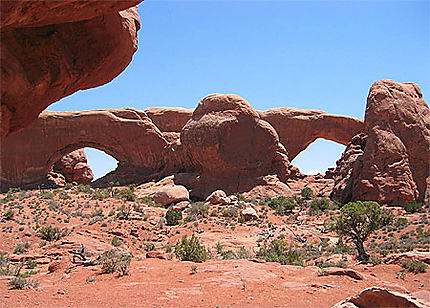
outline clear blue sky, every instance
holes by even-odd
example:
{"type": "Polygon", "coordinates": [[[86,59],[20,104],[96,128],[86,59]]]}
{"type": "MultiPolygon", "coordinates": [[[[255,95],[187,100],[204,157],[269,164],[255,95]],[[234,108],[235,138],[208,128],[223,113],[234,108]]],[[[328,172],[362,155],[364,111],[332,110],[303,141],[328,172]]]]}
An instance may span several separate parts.
{"type": "MultiPolygon", "coordinates": [[[[139,48],[126,70],[107,85],[73,94],[52,105],[47,109],[56,111],[132,107],[143,109],[152,106],[179,106],[193,109],[201,98],[210,93],[234,93],[246,98],[253,107],[260,110],[276,107],[287,106],[322,110],[331,113],[363,118],[368,90],[372,83],[379,79],[386,78],[401,82],[412,81],[421,86],[425,100],[430,90],[430,44],[429,1],[202,1],[175,1],[147,0],[139,6],[142,27],[139,33],[139,48]]],[[[304,172],[314,169],[322,171],[334,164],[345,147],[332,142],[317,140],[292,162],[304,172]]],[[[97,177],[114,168],[114,163],[95,151],[87,151],[90,164],[97,177]]]]}

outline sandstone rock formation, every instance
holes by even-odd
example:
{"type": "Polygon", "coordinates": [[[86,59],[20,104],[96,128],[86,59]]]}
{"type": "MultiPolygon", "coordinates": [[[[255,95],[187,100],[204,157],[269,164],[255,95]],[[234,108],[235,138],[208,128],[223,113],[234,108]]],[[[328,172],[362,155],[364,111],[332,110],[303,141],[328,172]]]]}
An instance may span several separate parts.
{"type": "Polygon", "coordinates": [[[191,118],[193,113],[193,109],[188,109],[177,107],[151,107],[144,110],[144,111],[151,119],[158,128],[163,132],[175,132],[180,133],[182,129],[185,125],[191,118]]]}
{"type": "MultiPolygon", "coordinates": [[[[138,181],[137,177],[141,176],[143,181],[148,174],[155,177],[166,168],[163,152],[167,150],[168,143],[163,137],[161,133],[144,112],[128,108],[116,110],[99,110],[75,112],[55,112],[45,111],[39,116],[38,120],[25,129],[2,140],[0,148],[1,175],[0,180],[2,190],[12,187],[31,187],[43,182],[47,174],[54,164],[67,154],[75,150],[85,147],[92,147],[103,151],[118,160],[118,167],[116,171],[105,177],[107,182],[113,179],[125,184],[138,181]]],[[[172,174],[171,170],[165,172],[172,174]]]]}
{"type": "MultiPolygon", "coordinates": [[[[102,150],[119,161],[118,168],[101,179],[96,180],[94,185],[102,185],[117,181],[122,184],[139,183],[150,180],[157,180],[169,175],[175,175],[169,180],[174,184],[180,184],[190,188],[193,196],[204,198],[217,189],[224,189],[227,193],[244,192],[256,187],[255,194],[268,193],[266,188],[270,186],[266,180],[272,177],[276,178],[276,184],[272,185],[273,193],[291,193],[303,189],[298,179],[313,189],[318,195],[326,195],[331,188],[333,180],[302,176],[298,169],[289,164],[287,152],[279,140],[277,132],[269,123],[261,119],[260,114],[251,108],[247,102],[238,96],[216,94],[205,97],[194,111],[180,108],[149,108],[145,111],[128,108],[116,110],[100,110],[76,112],[43,112],[35,122],[27,128],[4,139],[1,143],[1,184],[3,190],[14,186],[27,187],[36,186],[44,180],[49,169],[63,156],[74,150],[88,146],[102,150]],[[153,121],[160,126],[162,131],[155,125],[153,121]]],[[[61,174],[53,172],[49,175],[52,182],[65,184],[66,180],[61,174]]],[[[304,148],[309,139],[301,139],[302,144],[294,147],[304,148]]],[[[310,133],[311,136],[322,135],[321,133],[310,133]]],[[[360,120],[350,120],[355,123],[360,120]]],[[[347,125],[344,130],[350,130],[347,125]]],[[[291,139],[297,138],[292,134],[291,139]]]]}
{"type": "Polygon", "coordinates": [[[93,179],[93,175],[92,171],[88,165],[86,156],[83,149],[79,149],[68,154],[61,158],[58,162],[54,164],[53,168],[53,172],[62,174],[65,178],[65,181],[70,183],[75,182],[79,184],[85,184],[90,183],[93,179]]]}
{"type": "Polygon", "coordinates": [[[79,1],[75,0],[59,1],[1,1],[1,101],[0,116],[1,124],[0,139],[27,126],[34,121],[42,110],[52,103],[79,90],[95,87],[109,82],[127,66],[137,47],[137,32],[139,28],[139,19],[137,13],[137,8],[125,9],[137,4],[141,0],[127,1],[112,0],[104,1],[79,1]]]}
{"type": "Polygon", "coordinates": [[[357,307],[363,308],[384,307],[395,307],[420,308],[429,307],[430,303],[420,299],[417,299],[409,295],[387,290],[383,288],[377,287],[372,287],[363,290],[356,295],[345,300],[332,307],[335,308],[348,307],[352,308],[357,307]]]}
{"type": "Polygon", "coordinates": [[[193,194],[206,197],[216,189],[221,189],[228,193],[243,191],[254,184],[257,177],[269,174],[276,174],[282,179],[286,179],[289,174],[289,163],[285,148],[280,144],[278,136],[274,128],[268,123],[260,118],[257,112],[252,109],[248,102],[236,95],[211,94],[202,99],[193,113],[192,117],[181,131],[181,143],[190,157],[200,175],[199,179],[192,185],[193,194]]]}
{"type": "Polygon", "coordinates": [[[363,131],[364,127],[362,120],[350,117],[337,115],[333,115],[317,110],[306,110],[288,107],[281,107],[259,112],[262,119],[268,122],[274,127],[278,134],[281,142],[284,145],[288,152],[289,159],[292,160],[302,151],[318,138],[324,138],[344,145],[348,144],[353,136],[363,131]]]}
{"type": "Polygon", "coordinates": [[[154,202],[163,206],[165,206],[175,202],[184,201],[188,201],[189,199],[189,193],[187,189],[183,186],[179,185],[173,185],[171,186],[165,186],[159,189],[153,196],[154,202]]]}
{"type": "Polygon", "coordinates": [[[354,138],[338,162],[335,172],[335,187],[332,194],[332,198],[341,202],[347,202],[351,200],[374,200],[393,205],[400,205],[415,200],[423,203],[428,187],[430,172],[430,111],[423,99],[421,91],[415,83],[399,83],[389,80],[381,80],[374,83],[371,88],[368,97],[364,124],[366,136],[361,135],[354,138]]]}

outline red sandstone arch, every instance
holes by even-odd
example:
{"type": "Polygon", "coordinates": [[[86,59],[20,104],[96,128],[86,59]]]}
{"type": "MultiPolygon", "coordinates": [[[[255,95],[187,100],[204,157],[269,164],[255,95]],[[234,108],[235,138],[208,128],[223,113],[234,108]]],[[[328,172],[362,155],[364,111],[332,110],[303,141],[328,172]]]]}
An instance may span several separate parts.
{"type": "MultiPolygon", "coordinates": [[[[363,131],[364,127],[363,120],[351,117],[339,115],[333,115],[317,110],[310,110],[287,107],[281,107],[258,112],[262,119],[268,122],[274,127],[278,134],[281,142],[288,151],[289,159],[292,160],[318,138],[322,138],[339,143],[343,145],[347,145],[355,135],[363,131]]],[[[180,132],[187,122],[192,116],[194,110],[174,107],[152,107],[145,110],[147,114],[161,131],[180,132]]]]}
{"type": "Polygon", "coordinates": [[[42,183],[53,164],[65,155],[77,149],[85,147],[92,147],[103,151],[118,160],[118,165],[122,168],[132,168],[136,170],[145,170],[152,174],[164,169],[163,152],[168,144],[157,127],[151,121],[144,112],[129,108],[115,110],[101,110],[74,112],[55,112],[45,111],[39,116],[38,120],[25,129],[2,140],[0,151],[1,155],[0,178],[2,190],[15,186],[24,187],[29,187],[42,183]]]}
{"type": "Polygon", "coordinates": [[[286,107],[276,108],[260,112],[261,118],[269,123],[274,127],[278,134],[281,142],[284,145],[288,152],[289,159],[292,160],[301,152],[305,150],[309,145],[317,139],[321,138],[336,142],[341,144],[346,145],[351,141],[352,137],[364,130],[363,120],[346,116],[328,114],[322,111],[316,110],[309,110],[286,107]]]}

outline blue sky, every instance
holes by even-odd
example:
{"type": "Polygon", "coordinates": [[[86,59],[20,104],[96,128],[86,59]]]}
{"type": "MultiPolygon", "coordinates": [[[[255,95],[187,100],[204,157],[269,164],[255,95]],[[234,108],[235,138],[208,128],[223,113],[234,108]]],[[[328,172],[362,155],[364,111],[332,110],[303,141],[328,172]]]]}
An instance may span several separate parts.
{"type": "MultiPolygon", "coordinates": [[[[420,86],[425,98],[430,89],[430,44],[429,1],[211,1],[176,1],[146,0],[139,8],[142,25],[139,35],[139,48],[126,70],[111,82],[101,87],[78,92],[51,105],[48,109],[57,111],[131,107],[142,109],[152,106],[179,106],[193,109],[201,98],[210,93],[235,93],[247,99],[253,108],[261,110],[284,106],[321,110],[331,113],[363,118],[368,90],[372,83],[378,79],[387,78],[400,82],[413,81],[420,86]]],[[[314,169],[324,171],[328,166],[333,166],[345,147],[329,141],[317,140],[292,162],[304,172],[314,169]]],[[[94,150],[87,152],[89,163],[97,177],[114,168],[115,162],[94,150]]]]}

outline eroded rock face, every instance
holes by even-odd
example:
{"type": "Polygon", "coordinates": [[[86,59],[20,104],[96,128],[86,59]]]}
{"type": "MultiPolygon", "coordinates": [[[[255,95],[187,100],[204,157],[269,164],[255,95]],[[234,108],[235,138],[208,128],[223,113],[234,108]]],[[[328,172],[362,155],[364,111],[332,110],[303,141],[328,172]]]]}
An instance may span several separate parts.
{"type": "Polygon", "coordinates": [[[363,308],[380,307],[397,307],[420,308],[429,307],[430,303],[413,297],[409,295],[387,290],[383,288],[377,287],[372,287],[363,290],[356,295],[347,299],[346,300],[335,305],[333,308],[348,307],[359,307],[363,308]]]}
{"type": "Polygon", "coordinates": [[[426,194],[430,173],[430,111],[423,99],[421,91],[415,83],[399,83],[389,80],[380,80],[373,84],[368,95],[365,119],[365,133],[367,137],[361,136],[357,142],[350,144],[338,162],[335,172],[335,188],[331,197],[341,202],[346,202],[352,200],[374,200],[393,205],[400,205],[415,200],[422,202],[426,194]]]}
{"type": "Polygon", "coordinates": [[[262,119],[270,123],[276,130],[279,136],[281,143],[284,145],[288,152],[289,159],[292,160],[302,151],[318,138],[328,139],[344,145],[348,144],[353,136],[363,131],[364,127],[362,120],[350,117],[337,115],[333,115],[317,110],[307,110],[288,107],[281,107],[259,112],[262,119]]]}
{"type": "Polygon", "coordinates": [[[25,129],[2,140],[0,148],[1,174],[0,181],[2,190],[12,187],[32,187],[44,182],[46,176],[54,164],[67,154],[75,150],[87,147],[92,147],[103,151],[115,158],[118,162],[118,168],[106,177],[106,181],[118,181],[123,184],[140,183],[149,175],[156,178],[163,175],[172,174],[164,160],[168,153],[168,143],[161,133],[144,112],[129,108],[113,110],[100,110],[73,112],[57,112],[45,111],[39,116],[38,120],[25,129]]]}
{"type": "Polygon", "coordinates": [[[124,10],[140,1],[1,1],[2,26],[1,31],[1,116],[1,126],[0,139],[27,126],[34,121],[42,110],[52,103],[79,90],[95,87],[109,82],[127,66],[137,48],[137,32],[139,28],[139,19],[136,7],[124,10]]]}
{"type": "Polygon", "coordinates": [[[75,182],[79,184],[85,184],[90,183],[93,179],[93,174],[91,169],[87,163],[87,159],[85,153],[83,149],[79,149],[68,154],[61,158],[58,162],[54,164],[53,168],[53,172],[62,174],[65,178],[65,181],[70,183],[75,182]]]}
{"type": "Polygon", "coordinates": [[[193,194],[206,197],[216,189],[221,189],[228,193],[246,190],[246,187],[254,184],[257,177],[269,174],[276,174],[282,179],[286,179],[289,174],[289,163],[285,148],[280,144],[278,136],[274,128],[267,122],[261,119],[258,113],[250,107],[247,101],[236,95],[214,94],[205,97],[200,101],[191,118],[182,130],[181,135],[181,143],[195,165],[200,177],[193,185],[193,194]]]}
{"type": "Polygon", "coordinates": [[[188,109],[177,107],[152,107],[145,109],[145,113],[149,116],[157,127],[162,131],[167,133],[172,132],[180,133],[182,129],[185,125],[191,118],[193,113],[193,109],[188,109]]]}

